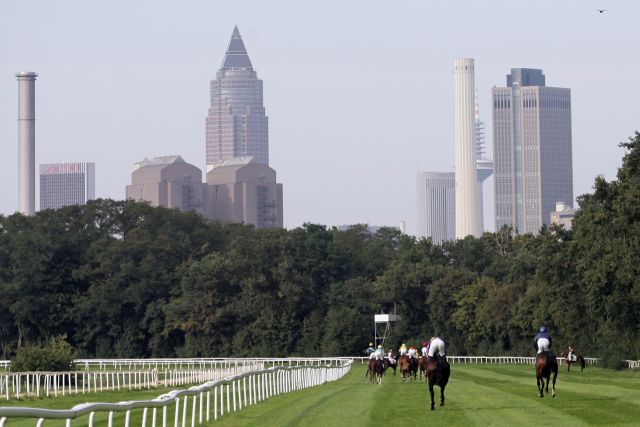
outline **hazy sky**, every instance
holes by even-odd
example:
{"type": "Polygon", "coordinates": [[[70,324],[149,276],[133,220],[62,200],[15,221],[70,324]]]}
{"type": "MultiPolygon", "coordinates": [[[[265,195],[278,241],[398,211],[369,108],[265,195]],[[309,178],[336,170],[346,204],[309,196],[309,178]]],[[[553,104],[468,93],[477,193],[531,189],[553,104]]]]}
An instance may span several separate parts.
{"type": "MultiPolygon", "coordinates": [[[[474,57],[481,112],[491,141],[490,91],[493,85],[503,86],[510,67],[543,68],[549,85],[572,88],[574,194],[589,192],[597,173],[613,179],[623,153],[616,145],[640,128],[639,0],[519,0],[313,1],[75,1],[4,1],[0,2],[0,153],[4,167],[0,168],[0,213],[9,214],[17,209],[17,70],[38,71],[36,92],[36,163],[64,161],[95,161],[97,197],[124,198],[133,163],[148,157],[177,154],[204,170],[205,148],[205,121],[209,98],[209,83],[219,68],[234,25],[238,25],[259,78],[264,81],[264,99],[269,122],[270,161],[284,187],[284,224],[291,228],[308,221],[332,225],[359,223],[394,225],[405,219],[410,233],[416,230],[416,171],[421,170],[449,171],[454,167],[452,64],[455,57],[474,57]],[[595,9],[610,9],[601,15],[595,9]]],[[[485,204],[493,210],[492,191],[485,191],[485,204]]],[[[493,219],[484,217],[493,229],[493,219]]]]}

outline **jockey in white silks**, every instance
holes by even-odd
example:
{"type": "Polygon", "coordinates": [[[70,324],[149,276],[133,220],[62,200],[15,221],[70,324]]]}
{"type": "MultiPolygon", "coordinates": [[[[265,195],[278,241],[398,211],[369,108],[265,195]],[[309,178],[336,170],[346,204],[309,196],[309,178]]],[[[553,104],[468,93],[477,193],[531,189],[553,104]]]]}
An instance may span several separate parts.
{"type": "Polygon", "coordinates": [[[428,344],[427,349],[427,354],[429,357],[440,356],[446,356],[446,344],[441,338],[437,337],[432,337],[428,344]]]}
{"type": "Polygon", "coordinates": [[[544,325],[540,327],[539,332],[534,339],[534,347],[537,351],[538,354],[542,352],[549,351],[552,343],[552,337],[547,333],[547,329],[544,325]]]}

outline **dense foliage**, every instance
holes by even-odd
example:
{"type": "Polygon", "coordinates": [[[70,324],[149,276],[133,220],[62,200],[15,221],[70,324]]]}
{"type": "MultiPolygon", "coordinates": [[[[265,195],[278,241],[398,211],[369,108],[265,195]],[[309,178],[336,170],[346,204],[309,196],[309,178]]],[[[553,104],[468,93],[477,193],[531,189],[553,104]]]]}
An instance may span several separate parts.
{"type": "Polygon", "coordinates": [[[0,354],[7,359],[23,346],[64,334],[80,356],[121,357],[151,356],[358,355],[371,339],[374,315],[382,302],[395,301],[401,317],[390,340],[395,345],[400,339],[419,340],[437,333],[448,341],[452,354],[527,354],[533,351],[532,337],[541,323],[549,326],[557,350],[571,343],[582,353],[617,358],[639,358],[640,347],[640,133],[627,143],[622,144],[627,151],[615,182],[597,177],[593,194],[582,195],[572,231],[542,228],[538,235],[517,235],[507,228],[439,246],[383,228],[372,236],[364,225],[341,231],[310,223],[290,231],[208,223],[194,213],[152,207],[131,201],[96,200],[85,205],[44,211],[30,217],[17,214],[0,218],[0,354]]]}
{"type": "Polygon", "coordinates": [[[72,348],[63,336],[49,338],[44,344],[28,344],[18,348],[14,357],[11,361],[11,369],[16,372],[39,371],[69,371],[72,367],[75,356],[74,352],[72,348]]]}

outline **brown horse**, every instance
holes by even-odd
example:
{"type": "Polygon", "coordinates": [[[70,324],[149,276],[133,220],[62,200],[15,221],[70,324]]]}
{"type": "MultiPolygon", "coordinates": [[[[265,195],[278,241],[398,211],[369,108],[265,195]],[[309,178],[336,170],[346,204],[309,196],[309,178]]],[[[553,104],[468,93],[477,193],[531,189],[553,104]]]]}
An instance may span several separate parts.
{"type": "Polygon", "coordinates": [[[545,387],[548,394],[549,390],[549,385],[551,374],[553,374],[552,383],[552,396],[554,399],[556,394],[555,389],[556,380],[558,373],[557,357],[550,351],[546,351],[537,354],[535,361],[537,384],[539,397],[543,398],[545,387]],[[545,378],[546,380],[546,387],[545,384],[545,378]]]}
{"type": "Polygon", "coordinates": [[[408,379],[410,379],[412,375],[411,370],[411,364],[409,356],[405,354],[405,355],[400,356],[398,360],[398,366],[400,369],[402,380],[405,381],[408,379]]]}
{"type": "Polygon", "coordinates": [[[445,356],[436,356],[434,357],[429,357],[425,358],[427,361],[426,375],[428,379],[428,386],[431,399],[431,410],[435,410],[434,393],[434,385],[438,385],[440,388],[440,406],[444,406],[445,402],[445,388],[448,382],[450,375],[450,366],[445,356]]]}
{"type": "Polygon", "coordinates": [[[416,380],[419,367],[419,362],[417,358],[415,357],[411,357],[409,358],[410,368],[410,373],[414,381],[416,380]]]}
{"type": "Polygon", "coordinates": [[[383,360],[373,359],[369,359],[368,364],[368,369],[365,375],[365,379],[368,375],[371,382],[376,382],[381,385],[383,375],[385,370],[383,360]]]}
{"type": "Polygon", "coordinates": [[[564,358],[567,365],[567,369],[569,373],[570,369],[570,365],[575,363],[579,365],[581,368],[581,372],[584,370],[585,366],[585,361],[583,356],[579,354],[577,355],[576,360],[570,360],[569,357],[568,353],[563,352],[559,355],[563,358],[564,358]]]}
{"type": "Polygon", "coordinates": [[[393,375],[396,375],[397,364],[398,364],[397,360],[394,360],[394,362],[392,364],[388,357],[385,357],[384,360],[384,369],[386,374],[386,370],[391,369],[393,369],[393,375]]]}
{"type": "Polygon", "coordinates": [[[423,375],[426,381],[427,379],[427,367],[428,365],[426,356],[421,356],[419,360],[420,379],[424,378],[423,377],[423,375]]]}

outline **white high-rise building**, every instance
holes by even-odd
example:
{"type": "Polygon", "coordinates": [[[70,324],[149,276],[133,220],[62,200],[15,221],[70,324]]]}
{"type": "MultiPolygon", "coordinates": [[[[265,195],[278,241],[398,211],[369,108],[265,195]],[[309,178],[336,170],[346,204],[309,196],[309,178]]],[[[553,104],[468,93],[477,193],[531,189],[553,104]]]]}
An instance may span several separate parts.
{"type": "Polygon", "coordinates": [[[38,75],[34,72],[20,72],[16,74],[18,82],[18,96],[19,104],[18,123],[19,127],[18,132],[19,157],[18,162],[18,184],[19,212],[27,215],[31,215],[35,213],[35,175],[36,171],[35,166],[35,81],[38,75]]]}
{"type": "Polygon", "coordinates": [[[454,111],[455,155],[455,222],[456,238],[461,239],[469,235],[478,237],[481,233],[479,229],[477,195],[478,197],[476,162],[475,109],[474,59],[470,58],[459,58],[454,61],[454,111]]]}
{"type": "Polygon", "coordinates": [[[76,205],[83,205],[89,200],[95,199],[95,164],[90,162],[75,162],[71,163],[62,163],[40,164],[40,210],[51,209],[57,209],[65,206],[76,205]]]}
{"type": "Polygon", "coordinates": [[[455,176],[453,172],[425,172],[417,174],[418,236],[430,238],[437,244],[455,239],[455,176]]]}

